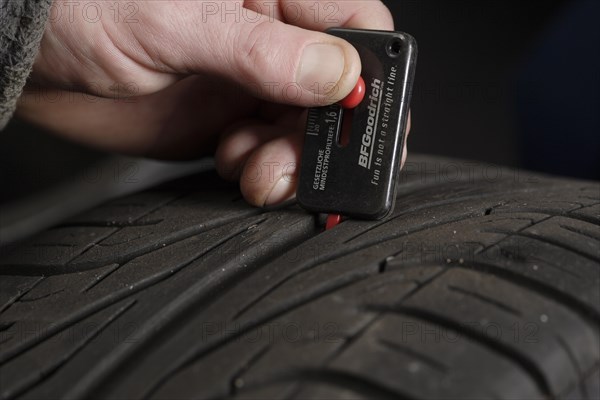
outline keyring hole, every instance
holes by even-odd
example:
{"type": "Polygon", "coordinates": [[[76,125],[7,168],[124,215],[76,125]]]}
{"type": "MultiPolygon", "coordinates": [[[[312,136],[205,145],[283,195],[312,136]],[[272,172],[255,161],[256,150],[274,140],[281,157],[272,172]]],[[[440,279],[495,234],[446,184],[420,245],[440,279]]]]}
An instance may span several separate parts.
{"type": "Polygon", "coordinates": [[[396,38],[389,43],[388,48],[388,54],[392,57],[397,57],[401,54],[402,50],[402,42],[400,39],[396,38]]]}

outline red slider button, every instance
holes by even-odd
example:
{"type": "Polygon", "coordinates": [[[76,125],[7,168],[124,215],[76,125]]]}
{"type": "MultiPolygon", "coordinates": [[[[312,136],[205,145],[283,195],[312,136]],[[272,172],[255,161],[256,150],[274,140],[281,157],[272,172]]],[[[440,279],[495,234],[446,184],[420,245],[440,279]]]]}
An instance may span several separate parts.
{"type": "Polygon", "coordinates": [[[350,94],[339,103],[345,109],[352,109],[356,107],[361,103],[365,96],[366,86],[363,78],[359,76],[359,79],[356,85],[350,94]]]}

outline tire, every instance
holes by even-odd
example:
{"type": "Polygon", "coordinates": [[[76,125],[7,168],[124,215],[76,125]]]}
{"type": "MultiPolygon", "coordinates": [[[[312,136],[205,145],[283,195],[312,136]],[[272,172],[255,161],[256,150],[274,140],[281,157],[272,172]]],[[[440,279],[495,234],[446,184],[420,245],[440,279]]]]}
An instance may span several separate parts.
{"type": "Polygon", "coordinates": [[[305,399],[361,398],[440,399],[597,399],[600,395],[600,313],[600,184],[555,178],[460,161],[428,157],[413,157],[403,172],[394,214],[384,221],[347,221],[323,233],[319,218],[295,207],[265,211],[246,206],[236,189],[220,182],[212,171],[105,204],[16,246],[3,249],[0,259],[0,388],[2,398],[96,398],[305,399]]]}

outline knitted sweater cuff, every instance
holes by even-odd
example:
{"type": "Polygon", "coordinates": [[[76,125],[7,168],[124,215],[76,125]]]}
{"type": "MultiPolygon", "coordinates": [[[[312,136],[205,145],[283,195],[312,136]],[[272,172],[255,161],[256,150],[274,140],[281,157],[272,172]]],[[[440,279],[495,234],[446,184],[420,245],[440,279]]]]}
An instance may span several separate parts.
{"type": "Polygon", "coordinates": [[[52,0],[0,0],[0,131],[4,128],[12,116],[16,107],[17,101],[22,92],[35,60],[48,16],[52,0]]]}

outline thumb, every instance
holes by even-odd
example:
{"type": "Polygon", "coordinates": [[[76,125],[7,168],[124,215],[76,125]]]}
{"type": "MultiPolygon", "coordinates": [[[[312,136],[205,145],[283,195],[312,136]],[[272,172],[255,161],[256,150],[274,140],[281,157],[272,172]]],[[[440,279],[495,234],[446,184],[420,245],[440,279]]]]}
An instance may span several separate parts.
{"type": "MultiPolygon", "coordinates": [[[[347,42],[341,39],[324,33],[307,30],[284,23],[276,19],[244,9],[243,18],[222,19],[218,17],[213,22],[206,14],[201,17],[206,21],[202,24],[202,37],[198,39],[197,34],[185,35],[179,45],[186,55],[175,69],[185,73],[202,73],[211,72],[223,75],[238,83],[260,98],[280,103],[301,106],[314,106],[330,104],[342,99],[352,91],[361,72],[360,58],[356,50],[347,42]]],[[[181,18],[189,18],[183,14],[181,18]]],[[[196,30],[198,25],[193,23],[196,30]]]]}

